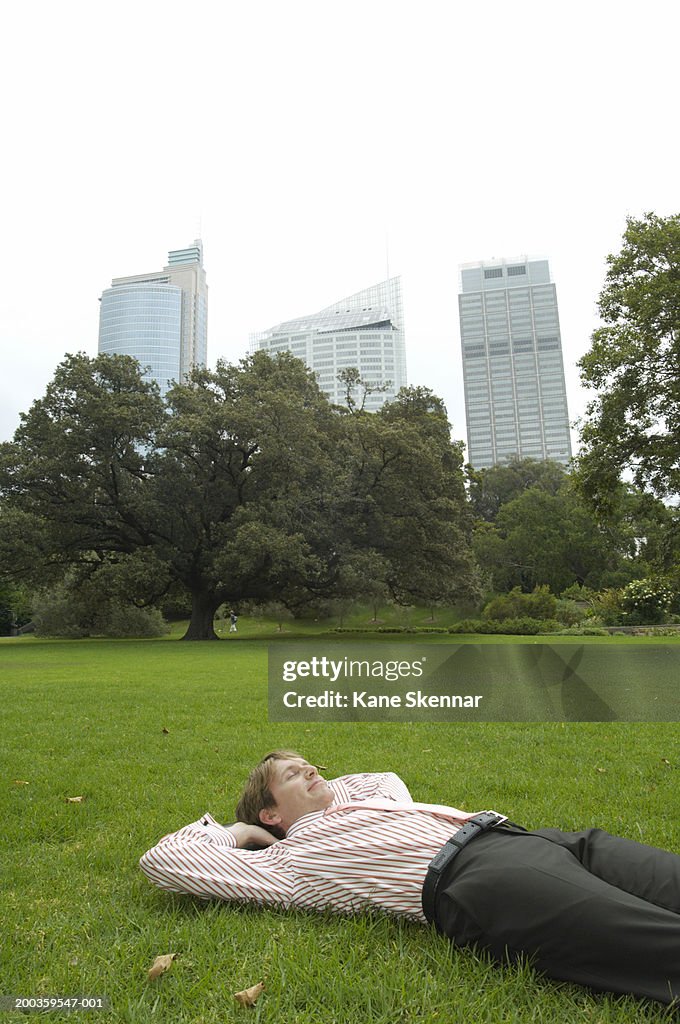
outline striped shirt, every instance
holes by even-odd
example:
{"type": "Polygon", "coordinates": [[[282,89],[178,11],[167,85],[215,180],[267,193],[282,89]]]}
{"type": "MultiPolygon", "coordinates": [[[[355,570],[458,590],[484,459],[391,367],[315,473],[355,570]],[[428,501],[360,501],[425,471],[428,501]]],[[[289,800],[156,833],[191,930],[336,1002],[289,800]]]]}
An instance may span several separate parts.
{"type": "MultiPolygon", "coordinates": [[[[209,814],[163,839],[143,856],[139,865],[151,881],[165,890],[199,896],[278,907],[294,907],[352,913],[367,909],[378,909],[425,923],[421,902],[423,884],[430,861],[456,830],[456,825],[432,811],[386,810],[354,807],[327,814],[320,810],[304,815],[290,827],[285,838],[260,851],[237,849],[234,835],[209,814]]],[[[401,779],[394,773],[370,773],[344,776],[328,783],[336,804],[376,799],[413,803],[409,791],[401,779]]]]}

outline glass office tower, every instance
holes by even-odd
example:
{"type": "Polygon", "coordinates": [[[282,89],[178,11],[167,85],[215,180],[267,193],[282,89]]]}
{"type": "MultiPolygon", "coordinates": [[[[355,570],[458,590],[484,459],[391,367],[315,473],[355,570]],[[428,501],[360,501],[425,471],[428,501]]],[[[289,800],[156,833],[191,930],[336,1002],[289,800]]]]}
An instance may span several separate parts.
{"type": "Polygon", "coordinates": [[[371,384],[388,384],[386,391],[368,396],[364,408],[373,412],[395,397],[400,388],[406,385],[406,365],[404,325],[400,277],[394,277],[342,299],[314,314],[282,323],[264,332],[251,335],[251,351],[265,350],[271,353],[289,351],[302,360],[315,372],[321,388],[333,403],[342,404],[344,396],[343,388],[336,376],[341,369],[356,367],[365,381],[371,384]]]}
{"type": "Polygon", "coordinates": [[[567,463],[571,457],[569,422],[555,285],[551,281],[548,261],[519,258],[462,265],[459,306],[468,443],[468,459],[474,468],[484,468],[514,459],[529,458],[567,463]]]}
{"type": "Polygon", "coordinates": [[[131,355],[137,359],[145,371],[145,377],[156,380],[164,396],[172,381],[181,381],[194,365],[205,366],[207,362],[207,312],[208,292],[203,264],[202,242],[197,239],[191,247],[170,252],[167,266],[161,272],[114,279],[111,288],[103,291],[100,302],[99,352],[131,355]]]}

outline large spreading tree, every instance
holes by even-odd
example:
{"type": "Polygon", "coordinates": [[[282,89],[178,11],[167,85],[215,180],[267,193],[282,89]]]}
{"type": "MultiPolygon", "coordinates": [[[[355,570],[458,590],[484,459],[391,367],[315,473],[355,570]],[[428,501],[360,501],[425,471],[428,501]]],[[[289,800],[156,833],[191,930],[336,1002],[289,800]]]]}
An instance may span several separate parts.
{"type": "Polygon", "coordinates": [[[40,585],[59,580],[102,579],[111,593],[150,602],[183,591],[191,595],[192,611],[186,639],[214,639],[213,616],[222,602],[279,600],[295,610],[310,602],[373,590],[378,578],[397,601],[470,595],[476,587],[459,446],[451,442],[442,404],[424,390],[407,391],[378,414],[334,410],[303,363],[287,354],[257,353],[235,366],[220,362],[214,372],[199,370],[162,399],[155,385],[143,380],[136,362],[122,356],[69,356],[58,368],[46,392],[23,417],[13,441],[0,446],[0,555],[5,574],[40,585]]]}
{"type": "Polygon", "coordinates": [[[639,219],[629,218],[620,253],[609,256],[605,285],[598,300],[602,326],[594,332],[590,351],[580,361],[582,382],[599,393],[589,406],[582,430],[582,451],[578,461],[579,482],[585,494],[606,513],[622,473],[628,469],[637,487],[650,489],[660,497],[680,494],[680,214],[663,218],[650,213],[639,219]]]}

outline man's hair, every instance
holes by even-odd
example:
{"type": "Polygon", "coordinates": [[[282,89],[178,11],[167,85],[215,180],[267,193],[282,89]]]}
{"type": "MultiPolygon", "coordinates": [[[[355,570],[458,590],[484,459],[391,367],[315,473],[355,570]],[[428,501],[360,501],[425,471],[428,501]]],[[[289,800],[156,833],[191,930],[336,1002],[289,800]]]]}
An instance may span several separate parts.
{"type": "Polygon", "coordinates": [[[270,789],[270,784],[273,777],[276,761],[292,759],[302,759],[302,755],[294,751],[288,750],[276,750],[266,754],[250,773],[236,807],[235,814],[237,821],[260,826],[279,838],[284,838],[285,833],[279,826],[263,823],[260,818],[260,811],[275,806],[275,801],[270,789]]]}

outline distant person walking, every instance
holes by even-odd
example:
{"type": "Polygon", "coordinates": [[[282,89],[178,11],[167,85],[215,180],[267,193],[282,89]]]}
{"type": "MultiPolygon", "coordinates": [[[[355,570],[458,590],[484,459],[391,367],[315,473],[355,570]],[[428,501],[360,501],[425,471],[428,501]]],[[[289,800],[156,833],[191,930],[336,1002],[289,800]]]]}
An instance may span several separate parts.
{"type": "Polygon", "coordinates": [[[229,614],[230,620],[230,625],[229,632],[237,632],[237,624],[238,618],[234,610],[232,609],[229,614]]]}

